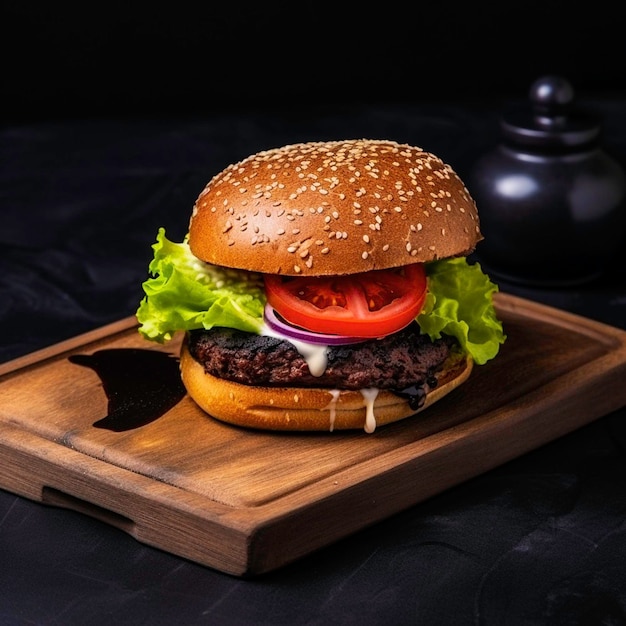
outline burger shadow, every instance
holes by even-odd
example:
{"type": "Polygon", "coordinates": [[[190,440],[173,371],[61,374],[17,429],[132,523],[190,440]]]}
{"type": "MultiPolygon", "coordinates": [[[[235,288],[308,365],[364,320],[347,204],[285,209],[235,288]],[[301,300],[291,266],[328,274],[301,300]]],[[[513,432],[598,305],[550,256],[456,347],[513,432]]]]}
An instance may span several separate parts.
{"type": "Polygon", "coordinates": [[[181,401],[186,394],[180,375],[178,358],[170,354],[153,350],[128,348],[130,349],[103,349],[90,354],[78,354],[68,357],[71,363],[92,369],[99,377],[108,402],[107,415],[94,423],[93,427],[118,432],[132,430],[154,422],[181,401]]]}

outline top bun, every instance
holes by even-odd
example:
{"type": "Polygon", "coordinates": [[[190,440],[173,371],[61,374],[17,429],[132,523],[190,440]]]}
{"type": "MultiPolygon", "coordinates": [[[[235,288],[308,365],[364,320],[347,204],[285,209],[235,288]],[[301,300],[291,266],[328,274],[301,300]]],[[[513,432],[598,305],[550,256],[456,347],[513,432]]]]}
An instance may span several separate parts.
{"type": "Polygon", "coordinates": [[[209,182],[196,201],[190,222],[189,243],[194,255],[208,263],[265,273],[291,275],[310,275],[349,274],[469,254],[482,238],[476,206],[464,184],[449,165],[419,148],[390,141],[361,139],[340,141],[300,143],[260,152],[226,168],[209,182]]]}

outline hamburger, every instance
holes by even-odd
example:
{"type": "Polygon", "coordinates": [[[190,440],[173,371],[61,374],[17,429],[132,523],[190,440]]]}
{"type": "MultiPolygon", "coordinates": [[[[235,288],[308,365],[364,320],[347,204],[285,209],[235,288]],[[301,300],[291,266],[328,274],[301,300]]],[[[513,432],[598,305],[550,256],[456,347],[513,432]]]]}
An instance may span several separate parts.
{"type": "Polygon", "coordinates": [[[363,139],[300,143],[262,151],[227,167],[208,182],[193,206],[188,231],[182,242],[171,242],[160,228],[137,316],[140,334],[152,341],[165,342],[181,331],[180,372],[189,396],[210,416],[238,426],[274,431],[323,431],[362,429],[371,434],[378,426],[405,419],[427,408],[466,381],[474,367],[494,358],[506,337],[493,305],[493,294],[499,289],[479,267],[467,259],[482,238],[476,204],[456,172],[438,157],[419,148],[386,140],[363,139]]]}

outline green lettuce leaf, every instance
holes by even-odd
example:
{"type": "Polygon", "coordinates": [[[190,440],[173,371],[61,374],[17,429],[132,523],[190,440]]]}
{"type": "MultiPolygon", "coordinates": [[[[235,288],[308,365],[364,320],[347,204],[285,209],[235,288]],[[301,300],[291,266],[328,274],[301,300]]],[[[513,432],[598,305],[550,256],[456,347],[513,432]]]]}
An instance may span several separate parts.
{"type": "Polygon", "coordinates": [[[493,305],[493,295],[499,288],[483,273],[479,263],[469,264],[465,258],[455,258],[431,262],[426,266],[429,290],[424,308],[416,319],[423,333],[428,334],[432,340],[439,338],[444,334],[454,336],[459,342],[463,349],[471,355],[475,363],[480,365],[495,357],[506,337],[493,305]]]}
{"type": "Polygon", "coordinates": [[[150,278],[142,284],[145,295],[135,315],[140,323],[139,331],[145,338],[162,343],[171,339],[175,332],[202,328],[209,329],[215,326],[229,327],[257,334],[261,331],[263,320],[263,311],[266,299],[261,274],[225,268],[199,261],[191,252],[186,238],[182,243],[174,243],[167,239],[162,227],[158,232],[157,240],[153,247],[154,257],[149,266],[150,278]]]}
{"type": "MultiPolygon", "coordinates": [[[[175,332],[218,326],[233,328],[257,334],[261,332],[263,325],[263,311],[266,299],[261,275],[257,273],[220,267],[200,261],[191,252],[186,238],[182,243],[175,243],[167,239],[162,227],[153,246],[154,257],[149,266],[150,277],[142,284],[145,295],[136,313],[140,325],[139,332],[147,339],[159,342],[169,341],[175,332]]],[[[494,357],[505,339],[501,322],[497,319],[493,303],[493,295],[498,289],[482,271],[478,264],[470,264],[463,258],[436,261],[426,265],[429,290],[424,309],[416,319],[422,330],[434,340],[445,334],[456,337],[463,349],[470,353],[476,364],[482,364],[494,357]]]]}

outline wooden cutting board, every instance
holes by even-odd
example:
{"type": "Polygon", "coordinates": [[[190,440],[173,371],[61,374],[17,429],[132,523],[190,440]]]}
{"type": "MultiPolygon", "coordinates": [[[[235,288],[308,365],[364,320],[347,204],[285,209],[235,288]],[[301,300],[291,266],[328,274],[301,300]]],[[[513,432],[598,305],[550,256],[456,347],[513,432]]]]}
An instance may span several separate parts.
{"type": "Polygon", "coordinates": [[[469,381],[421,415],[377,429],[372,435],[361,431],[303,434],[256,432],[223,424],[203,414],[182,391],[178,376],[177,353],[180,340],[161,347],[139,337],[133,317],[0,366],[0,487],[44,504],[70,508],[98,518],[134,536],[139,541],[233,575],[250,576],[270,571],[548,442],[626,404],[626,331],[500,292],[495,301],[508,338],[496,360],[474,370],[469,381]]]}

